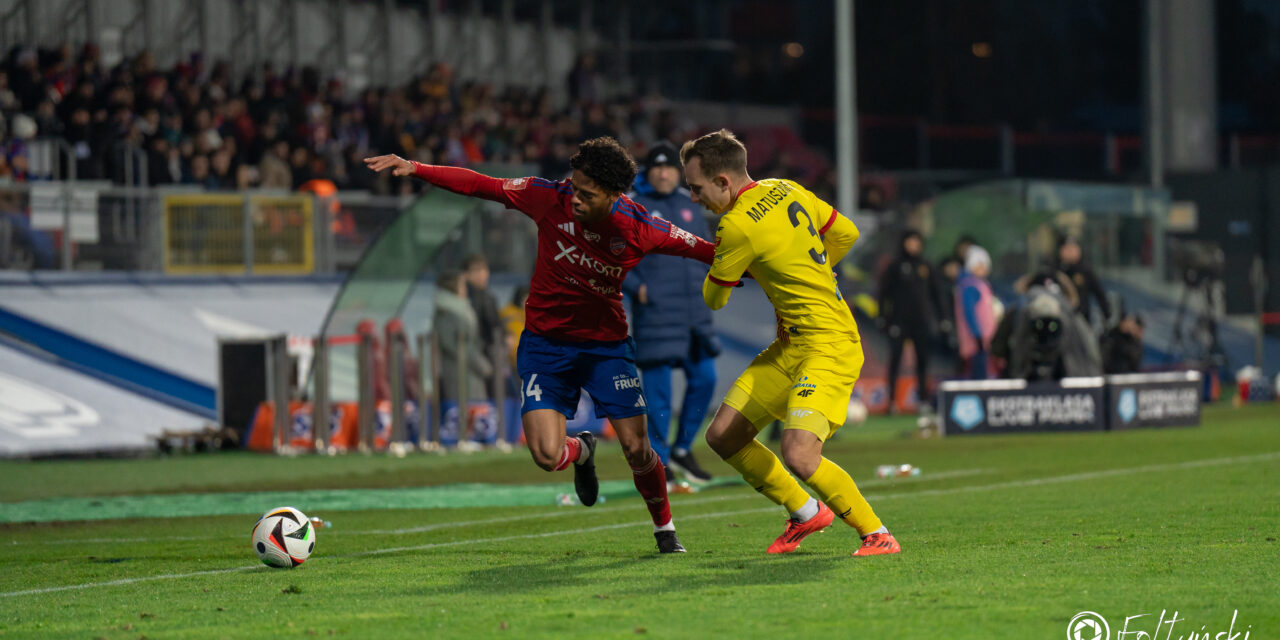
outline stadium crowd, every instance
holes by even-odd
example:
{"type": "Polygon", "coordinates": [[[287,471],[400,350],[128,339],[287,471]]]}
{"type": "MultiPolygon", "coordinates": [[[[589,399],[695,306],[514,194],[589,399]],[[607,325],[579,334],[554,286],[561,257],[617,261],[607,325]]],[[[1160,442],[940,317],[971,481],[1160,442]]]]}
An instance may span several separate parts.
{"type": "MultiPolygon", "coordinates": [[[[601,99],[593,56],[583,54],[566,80],[567,105],[558,109],[548,88],[509,87],[501,91],[486,83],[459,81],[447,64],[438,63],[400,87],[367,89],[351,96],[340,79],[321,75],[315,68],[282,69],[269,65],[237,78],[226,61],[208,62],[197,53],[170,68],[159,68],[148,51],[107,69],[98,46],[89,43],[78,50],[66,44],[53,49],[11,48],[0,63],[0,180],[34,180],[29,149],[34,138],[63,138],[75,150],[77,177],[124,182],[127,175],[141,176],[148,185],[195,184],[212,190],[253,188],[297,189],[312,179],[330,180],[338,189],[362,189],[380,193],[425,188],[421,182],[380,178],[359,161],[373,149],[428,163],[465,166],[488,162],[530,163],[539,166],[542,176],[560,177],[568,172],[567,159],[580,140],[608,134],[642,158],[654,140],[685,140],[695,132],[696,123],[681,119],[660,94],[601,99]]],[[[792,170],[789,153],[782,149],[769,156],[770,169],[792,170]]]]}

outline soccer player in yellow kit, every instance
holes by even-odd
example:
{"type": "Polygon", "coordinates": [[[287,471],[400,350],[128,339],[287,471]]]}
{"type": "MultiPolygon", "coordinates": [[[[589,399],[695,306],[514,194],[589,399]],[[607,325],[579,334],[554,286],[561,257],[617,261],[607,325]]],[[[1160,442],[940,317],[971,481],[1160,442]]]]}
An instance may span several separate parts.
{"type": "Polygon", "coordinates": [[[746,148],[731,132],[722,129],[686,143],[681,150],[685,178],[694,200],[721,217],[716,234],[716,255],[703,287],[704,300],[711,309],[722,308],[745,272],[749,272],[772,302],[778,319],[778,338],[754,359],[729,391],[706,432],[707,444],[754,487],[790,513],[785,531],[768,549],[769,554],[793,552],[805,536],[830,526],[837,516],[858,531],[863,541],[855,556],[900,553],[900,545],[883,525],[846,471],[822,455],[823,442],[845,421],[850,396],[864,360],[856,324],[835,283],[832,268],[848,251],[860,235],[854,223],[797,183],[781,179],[752,180],[747,173],[746,148]],[[786,465],[755,439],[761,427],[776,419],[783,420],[782,455],[786,465]],[[802,479],[822,500],[814,500],[786,470],[802,479]]]}

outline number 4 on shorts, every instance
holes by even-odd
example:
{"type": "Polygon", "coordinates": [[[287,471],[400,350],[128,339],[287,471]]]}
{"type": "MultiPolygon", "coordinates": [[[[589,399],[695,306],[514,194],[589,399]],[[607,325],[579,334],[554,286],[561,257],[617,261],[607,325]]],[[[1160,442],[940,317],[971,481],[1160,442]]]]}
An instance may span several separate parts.
{"type": "Polygon", "coordinates": [[[530,377],[526,388],[524,394],[527,397],[533,397],[535,400],[540,402],[542,393],[541,387],[535,383],[538,374],[534,373],[530,377]]]}

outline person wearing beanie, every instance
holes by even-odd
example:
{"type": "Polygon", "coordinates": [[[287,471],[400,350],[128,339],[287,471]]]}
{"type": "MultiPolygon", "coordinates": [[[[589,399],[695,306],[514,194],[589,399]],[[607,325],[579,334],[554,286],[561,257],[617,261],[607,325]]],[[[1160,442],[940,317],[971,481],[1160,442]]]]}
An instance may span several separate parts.
{"type": "MultiPolygon", "coordinates": [[[[711,311],[702,303],[701,288],[708,269],[703,264],[671,256],[653,254],[644,258],[630,273],[621,287],[631,301],[632,334],[636,342],[637,363],[649,403],[648,431],[651,444],[669,470],[678,471],[693,485],[706,484],[711,478],[694,457],[690,450],[712,401],[716,382],[714,359],[722,349],[713,325],[711,311]],[[674,442],[670,430],[675,404],[672,397],[672,372],[677,369],[684,372],[686,387],[680,404],[674,442]]],[[[651,213],[696,236],[713,242],[714,234],[700,208],[693,203],[687,190],[681,187],[679,151],[667,143],[656,143],[647,155],[643,172],[637,177],[632,199],[651,213]]],[[[670,482],[670,491],[689,491],[685,486],[670,482]]]]}

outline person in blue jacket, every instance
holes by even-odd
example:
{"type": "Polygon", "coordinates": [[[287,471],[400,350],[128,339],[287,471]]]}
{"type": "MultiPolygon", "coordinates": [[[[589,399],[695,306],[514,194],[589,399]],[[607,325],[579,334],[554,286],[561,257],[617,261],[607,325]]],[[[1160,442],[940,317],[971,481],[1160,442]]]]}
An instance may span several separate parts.
{"type": "MultiPolygon", "coordinates": [[[[643,259],[624,279],[623,292],[631,298],[633,336],[636,346],[636,358],[648,404],[648,431],[652,446],[668,469],[676,470],[692,483],[701,484],[712,478],[695,460],[690,449],[712,400],[716,382],[714,359],[721,351],[720,341],[713,327],[711,313],[702,300],[702,284],[707,272],[707,265],[671,256],[652,254],[643,259]],[[672,369],[682,369],[687,382],[674,443],[670,444],[669,428],[672,416],[672,369]]],[[[687,190],[680,187],[681,171],[678,151],[668,143],[658,143],[648,153],[644,171],[637,178],[631,198],[653,215],[713,243],[714,232],[699,207],[693,203],[687,190]]]]}

